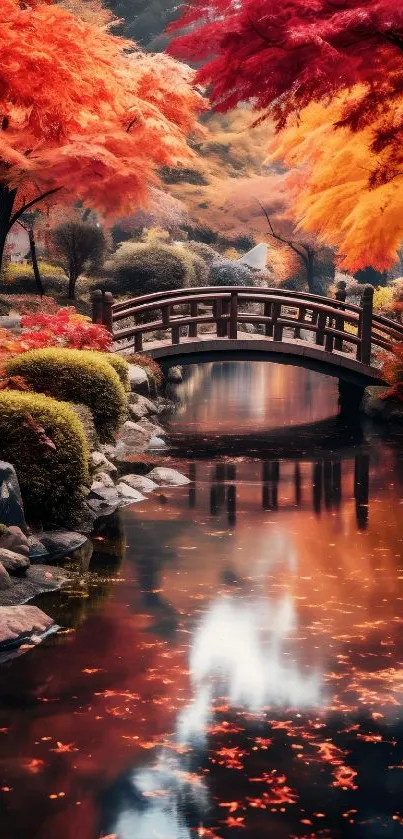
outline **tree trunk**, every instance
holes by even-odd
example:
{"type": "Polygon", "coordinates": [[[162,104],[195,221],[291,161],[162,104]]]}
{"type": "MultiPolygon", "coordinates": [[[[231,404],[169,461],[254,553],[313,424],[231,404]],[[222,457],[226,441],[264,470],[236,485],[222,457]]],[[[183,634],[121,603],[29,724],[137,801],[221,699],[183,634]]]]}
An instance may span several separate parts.
{"type": "Polygon", "coordinates": [[[315,284],[314,258],[314,254],[308,252],[307,257],[306,268],[306,272],[308,289],[310,293],[318,293],[315,284]]]}
{"type": "Polygon", "coordinates": [[[36,247],[33,229],[29,226],[28,231],[31,258],[35,281],[37,288],[38,292],[42,297],[44,294],[44,288],[41,277],[38,264],[36,251],[36,247]]]}
{"type": "Polygon", "coordinates": [[[69,278],[68,295],[68,299],[73,300],[75,300],[75,289],[78,276],[75,274],[70,273],[69,278]]]}

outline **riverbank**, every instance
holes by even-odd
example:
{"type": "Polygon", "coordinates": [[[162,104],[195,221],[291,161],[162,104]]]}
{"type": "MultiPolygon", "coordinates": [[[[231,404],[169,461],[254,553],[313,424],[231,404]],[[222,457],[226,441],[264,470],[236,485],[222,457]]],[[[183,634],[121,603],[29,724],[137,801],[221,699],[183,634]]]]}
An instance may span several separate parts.
{"type": "Polygon", "coordinates": [[[91,483],[80,513],[81,526],[78,531],[64,530],[32,530],[26,523],[23,503],[16,474],[11,464],[0,463],[1,498],[0,513],[3,524],[0,531],[0,660],[38,643],[58,627],[46,614],[25,604],[39,595],[72,586],[89,567],[93,550],[91,536],[97,523],[109,517],[123,507],[142,502],[162,486],[179,486],[188,482],[187,478],[174,470],[162,467],[161,453],[168,449],[165,429],[161,424],[161,417],[170,405],[157,391],[143,367],[131,364],[129,370],[128,418],[122,425],[113,444],[102,444],[90,453],[91,483]]]}

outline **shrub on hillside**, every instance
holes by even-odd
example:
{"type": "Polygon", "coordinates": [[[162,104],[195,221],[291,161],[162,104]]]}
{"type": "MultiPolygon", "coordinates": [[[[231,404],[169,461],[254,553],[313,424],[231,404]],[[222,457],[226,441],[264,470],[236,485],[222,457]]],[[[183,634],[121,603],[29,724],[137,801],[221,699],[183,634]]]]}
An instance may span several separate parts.
{"type": "Polygon", "coordinates": [[[136,296],[140,296],[162,290],[172,290],[197,284],[197,273],[196,258],[184,247],[171,245],[156,241],[148,243],[125,242],[121,244],[106,265],[106,269],[111,280],[115,294],[123,294],[130,293],[136,296]]]}
{"type": "Polygon", "coordinates": [[[245,266],[237,262],[224,259],[214,260],[210,268],[209,284],[217,286],[253,286],[255,283],[255,276],[253,272],[245,266]]]}
{"type": "Polygon", "coordinates": [[[0,392],[0,457],[15,466],[28,516],[32,513],[35,517],[57,525],[74,526],[74,512],[83,499],[81,487],[89,481],[88,468],[88,449],[82,424],[69,405],[40,394],[8,390],[0,392]]]}
{"type": "Polygon", "coordinates": [[[7,375],[20,375],[36,391],[68,401],[86,405],[91,409],[97,433],[102,442],[109,442],[118,430],[126,415],[127,400],[125,389],[118,375],[109,362],[99,353],[84,352],[77,350],[54,348],[29,351],[9,361],[6,366],[7,375]]]}
{"type": "Polygon", "coordinates": [[[207,265],[211,265],[214,261],[220,258],[219,252],[209,245],[205,243],[192,240],[186,243],[186,248],[198,257],[202,258],[207,265]]]}

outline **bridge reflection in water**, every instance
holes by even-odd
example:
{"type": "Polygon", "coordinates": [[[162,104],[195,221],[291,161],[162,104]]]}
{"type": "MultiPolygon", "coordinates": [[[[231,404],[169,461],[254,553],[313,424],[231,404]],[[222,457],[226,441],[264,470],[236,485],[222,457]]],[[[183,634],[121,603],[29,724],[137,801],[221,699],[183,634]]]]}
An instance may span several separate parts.
{"type": "MultiPolygon", "coordinates": [[[[360,451],[353,458],[347,459],[336,457],[329,459],[322,458],[311,462],[297,461],[291,463],[279,460],[266,460],[261,463],[261,482],[252,484],[253,503],[265,511],[284,512],[295,510],[313,511],[318,516],[323,510],[330,512],[339,510],[343,498],[353,498],[355,502],[356,520],[358,529],[363,530],[367,527],[369,511],[370,465],[370,458],[368,453],[360,451]]],[[[244,485],[242,481],[242,464],[228,463],[221,462],[212,466],[210,472],[210,514],[215,517],[225,514],[229,528],[235,526],[237,521],[237,497],[244,485]]],[[[197,490],[198,466],[194,462],[189,465],[188,475],[191,481],[189,488],[189,507],[193,509],[197,508],[198,502],[197,490]]]]}

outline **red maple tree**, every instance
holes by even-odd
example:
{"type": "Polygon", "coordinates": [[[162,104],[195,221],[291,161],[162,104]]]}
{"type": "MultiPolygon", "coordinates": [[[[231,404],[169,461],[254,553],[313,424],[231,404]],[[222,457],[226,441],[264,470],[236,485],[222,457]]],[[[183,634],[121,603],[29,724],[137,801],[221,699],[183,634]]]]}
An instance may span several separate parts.
{"type": "MultiPolygon", "coordinates": [[[[226,111],[245,101],[251,102],[254,108],[274,114],[278,126],[283,127],[289,116],[314,100],[327,99],[342,89],[359,82],[363,83],[362,97],[347,108],[342,120],[355,130],[369,123],[385,109],[393,107],[393,97],[400,97],[403,89],[403,4],[400,0],[288,0],[284,3],[274,0],[241,0],[237,4],[227,0],[192,0],[180,20],[171,25],[170,30],[186,28],[187,32],[174,40],[169,49],[185,59],[204,63],[198,73],[198,81],[211,86],[211,98],[217,109],[226,111]]],[[[379,130],[374,142],[380,148],[389,143],[401,141],[401,124],[392,125],[389,120],[384,131],[379,130]]]]}
{"type": "Polygon", "coordinates": [[[140,52],[132,42],[112,35],[104,21],[85,20],[60,5],[44,0],[1,0],[2,24],[0,28],[0,265],[8,232],[27,210],[48,199],[71,203],[77,200],[110,216],[123,215],[146,200],[149,184],[158,181],[157,170],[164,165],[174,166],[189,155],[185,136],[192,130],[202,97],[194,90],[192,71],[167,56],[156,56],[140,52]]]}

